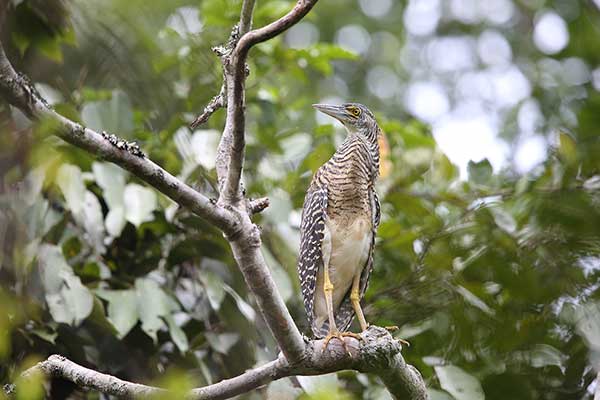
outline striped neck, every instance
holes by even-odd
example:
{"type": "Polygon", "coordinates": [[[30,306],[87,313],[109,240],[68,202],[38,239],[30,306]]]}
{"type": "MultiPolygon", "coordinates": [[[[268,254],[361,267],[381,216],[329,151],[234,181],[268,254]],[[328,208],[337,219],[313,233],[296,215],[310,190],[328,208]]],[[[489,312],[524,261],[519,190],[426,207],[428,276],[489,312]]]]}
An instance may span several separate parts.
{"type": "Polygon", "coordinates": [[[380,158],[379,151],[379,147],[377,137],[377,131],[373,129],[370,132],[348,131],[348,135],[333,157],[336,163],[351,163],[363,172],[372,183],[377,179],[379,172],[379,162],[380,158]]]}

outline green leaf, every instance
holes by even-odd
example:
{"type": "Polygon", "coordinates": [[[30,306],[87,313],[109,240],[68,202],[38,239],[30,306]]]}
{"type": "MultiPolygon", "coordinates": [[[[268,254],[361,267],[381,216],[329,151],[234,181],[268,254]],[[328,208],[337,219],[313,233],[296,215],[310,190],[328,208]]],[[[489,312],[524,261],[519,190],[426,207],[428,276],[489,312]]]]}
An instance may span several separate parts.
{"type": "Polygon", "coordinates": [[[517,224],[515,220],[511,214],[503,209],[499,207],[490,207],[490,212],[491,212],[498,227],[506,232],[511,235],[515,233],[517,228],[517,224]]]}
{"type": "Polygon", "coordinates": [[[121,233],[126,224],[125,213],[125,206],[124,195],[127,172],[113,164],[109,163],[93,162],[92,169],[96,182],[103,189],[103,196],[110,210],[106,215],[104,223],[108,234],[114,237],[118,237],[121,233]]]}
{"type": "Polygon", "coordinates": [[[165,324],[162,318],[170,316],[173,311],[179,310],[178,304],[165,293],[156,282],[148,278],[137,278],[135,283],[137,302],[137,307],[140,319],[142,323],[142,328],[156,343],[157,339],[157,332],[165,326],[165,324]]]}
{"type": "Polygon", "coordinates": [[[109,333],[110,335],[117,336],[118,332],[113,323],[107,318],[105,309],[104,305],[98,296],[94,296],[94,302],[92,311],[90,315],[87,320],[90,323],[94,324],[105,332],[109,333]]]}
{"type": "Polygon", "coordinates": [[[468,172],[469,180],[470,181],[477,184],[482,185],[489,183],[493,173],[493,169],[490,163],[486,158],[481,161],[477,162],[469,161],[467,168],[468,172]]]}
{"type": "Polygon", "coordinates": [[[50,343],[54,345],[55,343],[55,339],[57,338],[58,334],[56,331],[49,329],[48,325],[43,327],[30,329],[29,332],[50,343]]]}
{"type": "Polygon", "coordinates": [[[560,132],[559,137],[559,145],[558,152],[562,158],[568,164],[574,164],[578,161],[577,145],[574,138],[570,135],[564,132],[560,132]]]}
{"type": "Polygon", "coordinates": [[[591,301],[576,308],[574,321],[576,322],[577,331],[585,340],[587,346],[595,351],[600,351],[600,302],[595,302],[591,301]]]}
{"type": "Polygon", "coordinates": [[[478,297],[474,294],[462,286],[458,285],[456,288],[457,292],[470,304],[478,308],[484,312],[489,315],[494,315],[494,311],[484,302],[478,297]]]}
{"type": "Polygon", "coordinates": [[[299,388],[294,386],[289,378],[285,378],[283,379],[277,380],[270,383],[267,388],[266,395],[266,399],[289,400],[295,400],[302,394],[302,390],[299,388]]]}
{"type": "Polygon", "coordinates": [[[138,227],[144,222],[152,221],[154,219],[153,212],[157,207],[158,203],[157,196],[154,190],[142,186],[134,183],[130,183],[125,187],[124,192],[125,217],[127,221],[131,222],[134,226],[138,227]]]}
{"type": "Polygon", "coordinates": [[[184,331],[177,325],[173,316],[172,315],[168,315],[164,317],[167,323],[171,337],[173,341],[179,350],[182,354],[188,351],[189,347],[189,343],[184,331]]]}
{"type": "Polygon", "coordinates": [[[83,207],[86,189],[80,168],[74,165],[68,164],[64,164],[59,168],[56,180],[56,182],[63,194],[67,203],[67,207],[75,214],[79,215],[83,207]]]}
{"type": "Polygon", "coordinates": [[[540,368],[548,366],[556,366],[564,373],[565,370],[564,363],[568,358],[565,354],[561,353],[559,350],[552,346],[544,344],[536,344],[530,353],[530,359],[531,365],[535,368],[540,368]]]}
{"type": "Polygon", "coordinates": [[[315,395],[321,392],[326,391],[336,392],[340,384],[336,373],[327,374],[315,376],[298,376],[297,379],[303,389],[307,394],[311,395],[315,395]]]}
{"type": "Polygon", "coordinates": [[[136,324],[139,318],[137,302],[137,295],[136,290],[100,290],[96,291],[97,295],[108,302],[108,319],[113,324],[117,331],[117,337],[120,339],[124,338],[136,324]]]}
{"type": "Polygon", "coordinates": [[[87,234],[87,241],[90,242],[98,254],[103,254],[106,249],[104,243],[105,234],[104,223],[104,219],[100,203],[96,196],[90,191],[85,191],[83,207],[81,211],[81,215],[76,217],[83,226],[87,234]]]}
{"type": "Polygon", "coordinates": [[[93,296],[89,290],[82,284],[79,278],[73,272],[70,266],[66,263],[60,247],[49,245],[41,245],[38,254],[46,300],[51,314],[55,321],[72,325],[77,326],[91,313],[93,306],[93,296]]]}
{"type": "Polygon", "coordinates": [[[445,366],[435,366],[434,368],[439,381],[442,388],[453,396],[457,400],[484,400],[485,398],[484,393],[479,381],[473,376],[456,366],[452,365],[445,366]]]}
{"type": "Polygon", "coordinates": [[[446,392],[428,388],[429,400],[454,400],[452,396],[451,396],[447,393],[446,392]]]}
{"type": "Polygon", "coordinates": [[[123,207],[123,198],[127,174],[127,172],[121,168],[111,163],[105,162],[94,162],[92,165],[92,169],[96,183],[98,184],[103,191],[103,196],[109,208],[119,207],[123,207]]]}
{"type": "Polygon", "coordinates": [[[204,286],[208,299],[213,310],[218,311],[225,296],[224,284],[221,278],[213,272],[208,270],[204,270],[200,275],[200,279],[204,286]]]}
{"type": "Polygon", "coordinates": [[[112,92],[111,100],[104,100],[88,102],[82,107],[81,116],[83,123],[92,129],[99,131],[105,130],[105,131],[127,137],[133,130],[133,114],[128,95],[118,89],[112,92]]]}
{"type": "Polygon", "coordinates": [[[256,316],[256,313],[252,307],[234,290],[228,285],[224,283],[224,290],[231,295],[234,299],[240,312],[245,316],[248,321],[253,322],[256,316]]]}

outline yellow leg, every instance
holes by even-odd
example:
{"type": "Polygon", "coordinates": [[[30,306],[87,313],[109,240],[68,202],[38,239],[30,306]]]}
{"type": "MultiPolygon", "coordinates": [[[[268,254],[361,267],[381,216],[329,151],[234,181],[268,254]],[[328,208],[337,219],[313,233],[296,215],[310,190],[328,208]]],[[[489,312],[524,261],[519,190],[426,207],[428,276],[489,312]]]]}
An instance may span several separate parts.
{"type": "MultiPolygon", "coordinates": [[[[336,338],[341,341],[346,352],[351,356],[351,354],[344,339],[346,336],[354,338],[358,340],[363,340],[363,338],[358,334],[351,332],[340,332],[336,325],[333,312],[332,295],[334,287],[329,278],[328,270],[328,266],[324,266],[324,288],[329,321],[329,332],[323,344],[323,350],[325,350],[332,339],[336,338]]],[[[364,322],[364,317],[361,309],[360,314],[364,322]]]]}
{"type": "Polygon", "coordinates": [[[357,274],[354,278],[350,296],[351,303],[356,314],[362,331],[364,331],[368,328],[368,324],[365,319],[362,309],[360,305],[360,296],[359,292],[361,275],[357,274]]]}
{"type": "Polygon", "coordinates": [[[332,339],[336,338],[341,341],[346,351],[349,352],[345,342],[342,335],[337,328],[334,315],[333,308],[332,295],[334,288],[329,276],[329,272],[328,257],[324,261],[324,291],[329,323],[329,331],[324,341],[323,350],[325,350],[332,339]]]}
{"type": "MultiPolygon", "coordinates": [[[[353,307],[356,314],[362,331],[365,331],[369,325],[366,321],[360,305],[360,295],[359,291],[360,287],[360,274],[357,274],[354,278],[350,296],[350,299],[353,307]]],[[[399,329],[397,326],[387,326],[384,328],[391,332],[395,331],[399,329]]],[[[410,343],[405,340],[401,339],[396,339],[400,342],[405,345],[410,346],[410,343]]],[[[363,340],[362,337],[359,337],[360,340],[363,340]]]]}

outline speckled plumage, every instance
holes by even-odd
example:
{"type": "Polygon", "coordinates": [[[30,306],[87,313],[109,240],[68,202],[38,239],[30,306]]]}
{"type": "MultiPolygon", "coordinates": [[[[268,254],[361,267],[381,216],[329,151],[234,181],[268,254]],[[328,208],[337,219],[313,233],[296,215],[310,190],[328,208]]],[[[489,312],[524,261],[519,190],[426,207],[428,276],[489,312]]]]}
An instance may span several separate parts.
{"type": "Polygon", "coordinates": [[[351,278],[360,272],[360,299],[364,297],[373,265],[373,254],[376,232],[380,216],[380,205],[374,186],[379,170],[379,151],[378,138],[382,134],[371,113],[366,107],[356,104],[348,104],[340,107],[361,107],[363,121],[359,124],[345,123],[349,135],[332,157],[315,174],[305,198],[302,216],[300,253],[298,267],[305,307],[313,334],[319,338],[328,333],[329,324],[323,310],[323,264],[324,254],[329,261],[330,277],[334,286],[333,297],[335,324],[342,331],[347,330],[355,314],[350,299],[351,278]]]}

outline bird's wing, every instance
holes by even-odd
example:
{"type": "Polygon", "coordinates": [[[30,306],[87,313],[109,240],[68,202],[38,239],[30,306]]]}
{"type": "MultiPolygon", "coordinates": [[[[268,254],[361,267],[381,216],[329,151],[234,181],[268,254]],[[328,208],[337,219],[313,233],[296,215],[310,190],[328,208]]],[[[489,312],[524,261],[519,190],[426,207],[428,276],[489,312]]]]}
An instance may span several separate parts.
{"type": "Polygon", "coordinates": [[[320,337],[320,331],[314,325],[314,299],[318,269],[323,266],[322,252],[321,248],[325,234],[325,230],[327,203],[327,192],[326,188],[315,188],[311,187],[305,197],[302,215],[300,246],[298,265],[298,271],[300,278],[302,294],[309,324],[315,335],[320,337]]]}
{"type": "MultiPolygon", "coordinates": [[[[380,220],[380,204],[378,196],[375,190],[371,187],[370,194],[373,212],[372,217],[372,224],[373,228],[372,232],[371,243],[369,250],[369,254],[361,275],[360,286],[360,299],[362,299],[367,289],[371,272],[373,268],[373,263],[376,233],[380,220]]],[[[341,331],[346,331],[350,325],[355,315],[350,298],[351,287],[346,294],[335,316],[337,328],[341,331]]]]}

